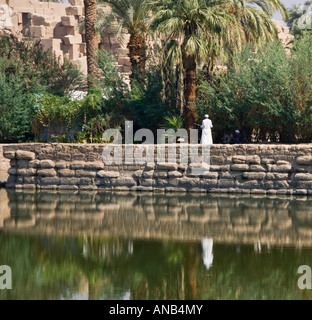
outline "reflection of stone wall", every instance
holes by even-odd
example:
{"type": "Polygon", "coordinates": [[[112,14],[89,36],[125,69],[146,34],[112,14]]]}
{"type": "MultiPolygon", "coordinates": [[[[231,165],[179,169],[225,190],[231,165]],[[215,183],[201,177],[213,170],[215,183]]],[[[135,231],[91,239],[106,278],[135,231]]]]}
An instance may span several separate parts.
{"type": "Polygon", "coordinates": [[[4,219],[4,230],[50,234],[87,234],[109,236],[117,236],[135,238],[152,238],[194,240],[198,240],[209,237],[217,242],[234,243],[259,243],[263,245],[285,245],[312,246],[312,217],[311,213],[312,200],[308,198],[300,198],[276,196],[270,198],[256,195],[227,196],[194,194],[190,195],[178,194],[119,193],[110,192],[70,191],[49,191],[51,192],[28,190],[7,190],[11,216],[4,219]]]}
{"type": "MultiPolygon", "coordinates": [[[[242,193],[293,194],[311,194],[312,180],[312,146],[308,145],[212,145],[210,153],[210,170],[200,175],[194,175],[193,170],[197,165],[190,160],[191,152],[186,153],[181,149],[182,158],[189,164],[180,164],[179,159],[180,148],[177,152],[177,163],[166,163],[124,164],[124,154],[130,152],[123,147],[123,156],[115,158],[122,164],[103,165],[102,153],[108,145],[100,144],[15,144],[17,145],[3,145],[4,156],[10,160],[9,177],[6,186],[18,188],[55,189],[87,189],[149,191],[173,191],[242,193]]],[[[156,150],[156,145],[150,145],[147,152],[156,158],[157,151],[168,158],[168,149],[156,150]]],[[[144,154],[146,145],[133,145],[134,154],[144,154]]],[[[169,154],[172,157],[172,150],[169,154]]]]}
{"type": "Polygon", "coordinates": [[[7,193],[5,189],[0,189],[0,228],[4,227],[3,226],[3,221],[8,218],[10,217],[11,209],[10,211],[9,203],[9,199],[7,193]]]}
{"type": "Polygon", "coordinates": [[[5,184],[9,176],[8,171],[8,170],[10,167],[10,163],[9,159],[3,157],[3,148],[1,144],[0,146],[0,187],[3,186],[5,186],[5,184]]]}

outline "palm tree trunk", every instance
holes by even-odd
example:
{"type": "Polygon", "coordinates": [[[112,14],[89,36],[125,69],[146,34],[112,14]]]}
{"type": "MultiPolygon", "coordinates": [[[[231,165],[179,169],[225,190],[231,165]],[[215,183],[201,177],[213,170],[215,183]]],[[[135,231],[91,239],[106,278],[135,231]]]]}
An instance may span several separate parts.
{"type": "Polygon", "coordinates": [[[87,64],[88,82],[88,86],[89,90],[95,87],[95,81],[97,73],[97,53],[98,47],[97,36],[95,27],[96,13],[96,0],[84,0],[85,12],[85,35],[86,39],[87,57],[87,64]]]}
{"type": "Polygon", "coordinates": [[[145,37],[140,34],[136,32],[130,32],[130,38],[127,46],[129,50],[129,56],[131,65],[131,69],[132,73],[130,76],[130,80],[135,79],[140,83],[143,84],[145,83],[145,74],[146,52],[146,41],[145,37]]]}
{"type": "Polygon", "coordinates": [[[196,113],[196,62],[194,56],[188,56],[184,55],[183,59],[183,63],[185,72],[185,99],[186,105],[184,110],[185,120],[185,126],[187,130],[194,129],[196,121],[197,114],[196,113]]]}

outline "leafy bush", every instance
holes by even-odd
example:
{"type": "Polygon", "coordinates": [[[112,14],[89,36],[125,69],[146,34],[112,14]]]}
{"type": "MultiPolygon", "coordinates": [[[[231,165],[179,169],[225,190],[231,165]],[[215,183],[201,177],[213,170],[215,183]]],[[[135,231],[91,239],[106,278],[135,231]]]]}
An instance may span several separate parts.
{"type": "Polygon", "coordinates": [[[45,51],[40,43],[26,40],[18,40],[15,36],[4,34],[0,36],[0,58],[7,61],[7,65],[3,67],[1,71],[7,74],[21,75],[24,78],[26,86],[33,85],[40,86],[44,86],[47,91],[52,94],[63,95],[69,91],[74,89],[81,84],[81,74],[77,66],[65,59],[63,64],[51,51],[45,51]]]}
{"type": "Polygon", "coordinates": [[[311,37],[298,40],[290,55],[285,50],[279,42],[272,44],[255,54],[249,46],[233,58],[233,65],[227,73],[216,75],[214,81],[210,81],[202,76],[198,88],[198,114],[210,113],[214,126],[215,139],[220,141],[224,132],[228,130],[241,129],[247,141],[267,141],[292,143],[297,142],[310,142],[312,138],[312,132],[311,128],[312,120],[311,108],[312,104],[312,75],[312,64],[311,37]]]}
{"type": "Polygon", "coordinates": [[[35,133],[36,140],[41,140],[46,127],[48,130],[48,135],[47,140],[70,141],[69,137],[65,138],[71,128],[75,127],[77,121],[79,121],[79,116],[81,113],[82,105],[82,101],[73,100],[68,96],[61,97],[50,94],[37,94],[33,96],[31,101],[34,109],[35,116],[32,125],[34,135],[35,133]]]}
{"type": "Polygon", "coordinates": [[[33,109],[33,94],[39,94],[37,95],[48,93],[61,96],[76,86],[80,80],[80,73],[76,66],[66,61],[61,65],[56,57],[50,51],[44,51],[39,43],[34,43],[30,41],[21,41],[12,35],[0,34],[0,41],[0,142],[9,142],[24,141],[27,139],[32,139],[31,124],[37,111],[33,109]]]}

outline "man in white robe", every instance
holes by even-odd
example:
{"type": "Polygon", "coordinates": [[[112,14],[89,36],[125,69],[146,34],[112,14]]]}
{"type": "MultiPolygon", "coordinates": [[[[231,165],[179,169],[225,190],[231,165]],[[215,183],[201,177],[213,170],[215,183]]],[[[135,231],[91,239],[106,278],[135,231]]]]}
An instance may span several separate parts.
{"type": "Polygon", "coordinates": [[[201,126],[202,132],[200,143],[200,144],[207,145],[211,145],[213,144],[212,133],[211,129],[213,128],[212,121],[210,120],[208,115],[206,114],[201,126]]]}

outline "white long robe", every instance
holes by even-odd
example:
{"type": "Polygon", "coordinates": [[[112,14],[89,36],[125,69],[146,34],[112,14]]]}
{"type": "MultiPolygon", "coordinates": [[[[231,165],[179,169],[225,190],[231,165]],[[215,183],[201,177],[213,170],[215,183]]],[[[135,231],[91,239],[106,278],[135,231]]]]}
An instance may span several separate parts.
{"type": "Polygon", "coordinates": [[[200,144],[208,145],[212,145],[213,144],[212,133],[211,128],[213,127],[212,122],[210,119],[204,119],[201,126],[202,130],[202,134],[201,137],[200,144]]]}

